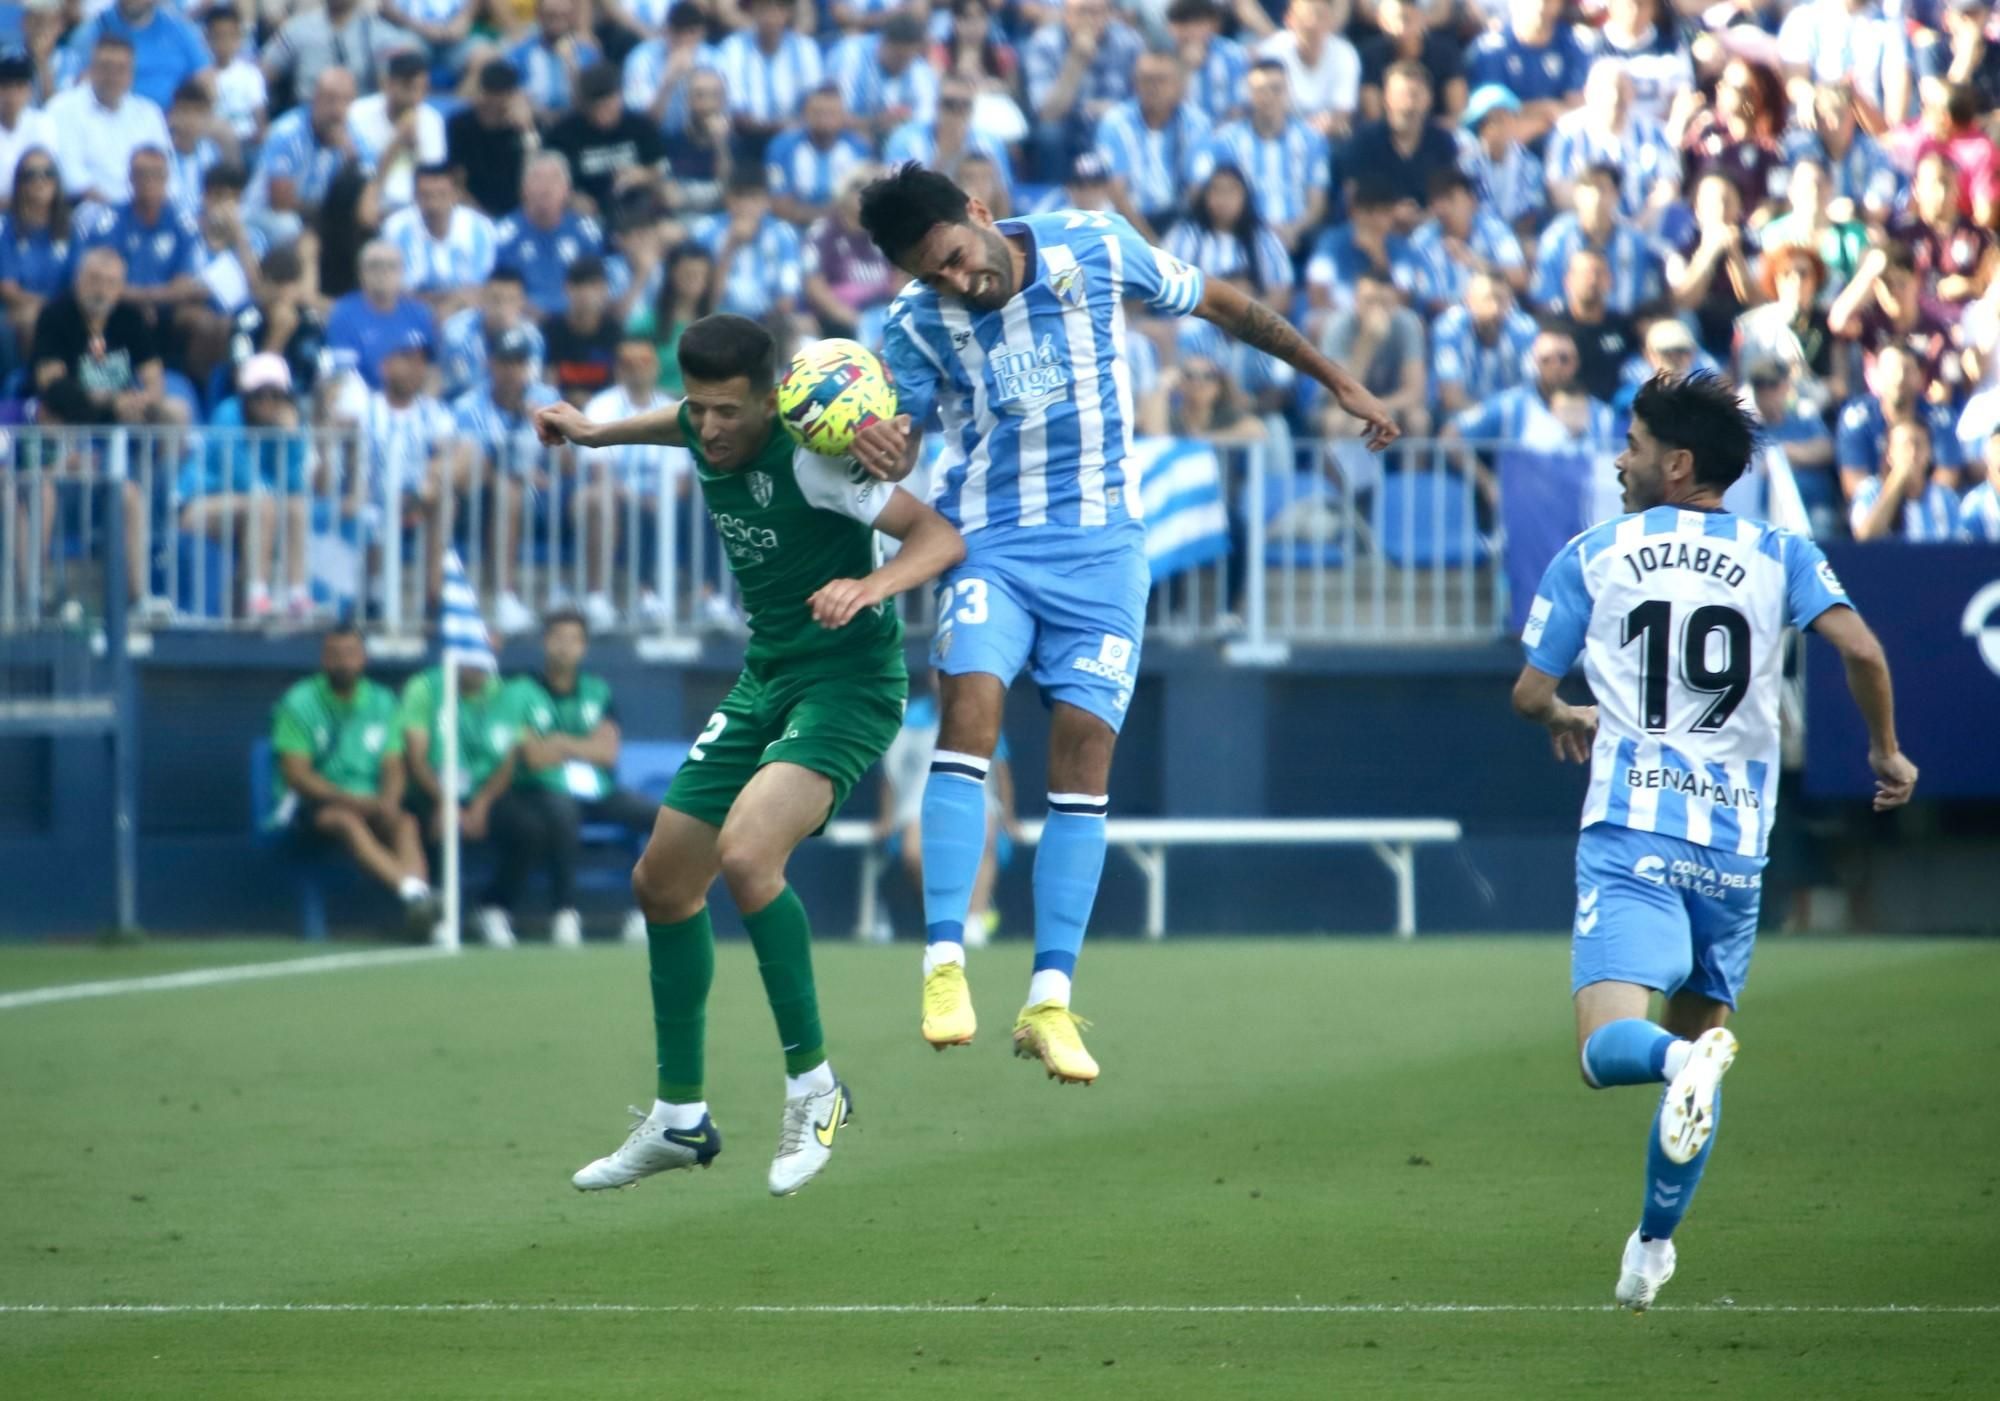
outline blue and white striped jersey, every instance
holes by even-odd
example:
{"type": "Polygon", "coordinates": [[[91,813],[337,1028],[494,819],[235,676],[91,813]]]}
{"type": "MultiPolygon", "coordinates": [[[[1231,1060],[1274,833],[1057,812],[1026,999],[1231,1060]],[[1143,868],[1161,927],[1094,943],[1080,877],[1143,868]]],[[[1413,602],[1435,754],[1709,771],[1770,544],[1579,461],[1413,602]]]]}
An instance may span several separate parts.
{"type": "Polygon", "coordinates": [[[655,34],[663,32],[666,26],[668,14],[675,0],[624,0],[624,7],[627,13],[650,33],[655,34]]]}
{"type": "Polygon", "coordinates": [[[1857,128],[1845,152],[1836,158],[1819,135],[1809,131],[1793,131],[1784,136],[1780,150],[1787,166],[1809,157],[1818,160],[1830,170],[1833,199],[1848,198],[1865,212],[1884,217],[1896,207],[1908,182],[1885,151],[1875,140],[1857,128]]]}
{"type": "Polygon", "coordinates": [[[1219,125],[1236,117],[1247,103],[1247,78],[1250,61],[1245,47],[1234,39],[1218,35],[1211,39],[1200,65],[1187,72],[1187,100],[1205,112],[1213,123],[1219,125]]]}
{"type": "Polygon", "coordinates": [[[1527,218],[1538,218],[1548,208],[1547,179],[1541,159],[1519,143],[1513,143],[1498,157],[1491,156],[1471,133],[1460,132],[1459,168],[1476,185],[1482,207],[1496,214],[1512,227],[1527,218]]]}
{"type": "MultiPolygon", "coordinates": [[[[574,103],[569,68],[539,33],[515,45],[507,57],[522,76],[522,85],[536,109],[551,112],[567,111],[574,103]]],[[[593,41],[576,35],[576,72],[602,61],[602,53],[593,41]]]]}
{"type": "Polygon", "coordinates": [[[406,290],[415,295],[451,292],[483,284],[495,268],[498,241],[494,224],[485,214],[465,204],[453,208],[444,238],[433,237],[420,210],[414,204],[396,212],[383,225],[382,236],[397,246],[403,256],[406,290]]]}
{"type": "MultiPolygon", "coordinates": [[[[478,307],[466,307],[447,318],[440,329],[441,348],[440,365],[443,390],[446,398],[455,401],[471,391],[485,388],[488,382],[488,340],[482,314],[478,307]]],[[[539,365],[545,360],[545,346],[541,331],[531,319],[520,323],[533,341],[535,362],[539,365]]]]}
{"type": "MultiPolygon", "coordinates": [[[[1406,248],[1412,271],[1412,286],[1406,289],[1417,303],[1449,307],[1462,302],[1473,271],[1448,254],[1442,225],[1434,218],[1417,227],[1408,238],[1406,248]]],[[[1472,229],[1466,243],[1474,253],[1507,272],[1525,267],[1522,246],[1506,223],[1483,207],[1475,212],[1472,229]]]]}
{"type": "Polygon", "coordinates": [[[913,282],[889,308],[884,357],[897,383],[902,410],[923,425],[935,410],[942,419],[945,447],[935,505],[963,532],[1042,528],[1092,531],[1141,520],[1138,484],[1124,470],[1135,421],[1126,351],[1125,299],[1136,298],[1163,315],[1186,316],[1202,301],[1203,274],[1142,240],[1127,221],[1113,214],[1075,210],[1001,222],[1000,231],[1027,244],[1025,285],[1002,309],[986,312],[913,282]]]}
{"type": "MultiPolygon", "coordinates": [[[[581,459],[586,465],[606,467],[615,482],[646,499],[656,498],[663,487],[671,487],[693,469],[689,449],[661,444],[631,444],[582,452],[581,459]]],[[[586,415],[595,423],[613,423],[669,404],[668,396],[656,391],[648,400],[634,400],[621,385],[614,385],[593,397],[585,408],[586,415]]]]}
{"type": "MultiPolygon", "coordinates": [[[[799,235],[791,225],[773,215],[766,215],[752,243],[737,249],[721,271],[722,289],[716,310],[760,320],[782,303],[795,302],[803,295],[802,251],[799,235]]],[[[727,238],[729,221],[726,213],[701,219],[690,228],[689,239],[720,259],[727,238]]]]}
{"type": "Polygon", "coordinates": [[[1233,122],[1217,130],[1201,172],[1204,179],[1216,163],[1228,163],[1241,172],[1256,198],[1260,215],[1270,224],[1282,226],[1304,217],[1312,191],[1327,189],[1332,175],[1327,139],[1294,117],[1277,137],[1264,138],[1248,120],[1233,122]]]}
{"type": "Polygon", "coordinates": [[[1491,345],[1481,340],[1471,311],[1461,303],[1447,308],[1431,326],[1431,375],[1433,395],[1448,383],[1458,385],[1474,405],[1526,383],[1528,376],[1527,358],[1538,331],[1535,321],[1518,307],[1511,309],[1501,323],[1491,345]]]}
{"type": "Polygon", "coordinates": [[[1094,145],[1116,176],[1123,179],[1137,208],[1149,216],[1181,209],[1202,174],[1212,133],[1212,123],[1201,109],[1186,101],[1176,110],[1163,131],[1148,126],[1135,99],[1113,106],[1099,119],[1094,145]]]}
{"type": "Polygon", "coordinates": [[[530,380],[518,413],[497,404],[489,388],[484,387],[467,392],[452,404],[454,438],[473,442],[488,467],[509,475],[525,476],[541,468],[546,454],[533,422],[534,411],[558,401],[558,394],[541,380],[530,380]]]}
{"type": "Polygon", "coordinates": [[[299,202],[309,208],[320,204],[346,159],[341,153],[320,143],[314,132],[309,106],[292,109],[272,122],[258,160],[256,173],[244,195],[244,208],[255,211],[270,209],[270,183],[276,178],[292,180],[299,202]]]}
{"type": "MultiPolygon", "coordinates": [[[[650,114],[665,76],[668,59],[668,47],[664,39],[654,38],[639,44],[626,57],[623,64],[623,95],[626,106],[634,112],[643,115],[650,114]]],[[[670,134],[685,130],[687,118],[687,93],[684,81],[670,97],[662,117],[662,129],[670,134]]],[[[721,72],[721,67],[714,47],[703,45],[698,53],[694,68],[721,72]]]]}
{"type": "Polygon", "coordinates": [[[193,151],[185,154],[171,146],[166,150],[169,172],[169,200],[197,223],[202,213],[204,197],[203,183],[208,171],[221,163],[222,153],[218,144],[211,138],[204,137],[198,140],[193,151]]]}
{"type": "Polygon", "coordinates": [[[820,149],[803,126],[794,126],[778,134],[767,147],[765,155],[766,181],[773,196],[789,196],[815,206],[832,204],[839,186],[850,172],[874,160],[872,148],[853,133],[840,132],[829,149],[820,149]]]}
{"type": "Polygon", "coordinates": [[[787,29],[775,54],[764,54],[753,33],[740,32],[729,35],[716,47],[711,65],[724,76],[729,112],[759,122],[776,124],[797,118],[807,95],[826,80],[819,46],[810,39],[787,29]]]}
{"type": "Polygon", "coordinates": [[[1189,263],[1211,278],[1250,277],[1253,271],[1265,297],[1287,298],[1295,280],[1295,266],[1281,239],[1267,227],[1259,226],[1251,249],[1232,231],[1212,231],[1188,219],[1176,224],[1166,239],[1165,247],[1183,262],[1189,263]]]}
{"type": "MultiPolygon", "coordinates": [[[[1629,317],[1641,306],[1657,300],[1664,294],[1665,282],[1661,260],[1643,233],[1628,224],[1615,224],[1607,244],[1599,250],[1604,253],[1610,266],[1611,288],[1607,301],[1611,313],[1629,317]]],[[[1564,300],[1563,277],[1569,261],[1577,249],[1591,244],[1573,213],[1564,213],[1551,222],[1538,245],[1535,271],[1528,299],[1537,306],[1559,311],[1564,300]]]]}
{"type": "Polygon", "coordinates": [[[1829,608],[1850,605],[1839,579],[1812,540],[1734,515],[1664,506],[1604,522],[1575,537],[1544,573],[1522,634],[1527,663],[1560,678],[1581,655],[1600,716],[1581,827],[1607,823],[1750,856],[1764,855],[1775,811],[1779,766],[1782,635],[1787,627],[1805,628],[1829,608]]]}
{"type": "Polygon", "coordinates": [[[879,34],[856,34],[842,39],[827,52],[827,69],[841,90],[847,108],[854,116],[871,120],[894,108],[908,111],[910,121],[929,122],[935,118],[940,77],[928,59],[920,56],[912,60],[901,74],[889,75],[882,70],[877,58],[880,45],[879,34]]]}
{"type": "Polygon", "coordinates": [[[1628,117],[1625,132],[1615,133],[1601,129],[1590,110],[1581,107],[1559,118],[1548,138],[1543,159],[1548,180],[1575,182],[1593,165],[1608,164],[1621,170],[1621,212],[1630,219],[1641,215],[1655,186],[1664,178],[1678,186],[1681,176],[1681,154],[1658,121],[1635,112],[1628,117]]]}
{"type": "MultiPolygon", "coordinates": [[[[1905,501],[1895,535],[1911,543],[1948,543],[1958,536],[1960,525],[1958,503],[1951,491],[1933,481],[1928,483],[1920,496],[1905,501]]],[[[1855,489],[1850,506],[1849,525],[1856,535],[1881,498],[1885,481],[1879,476],[1872,476],[1863,480],[1855,489]]]]}
{"type": "MultiPolygon", "coordinates": [[[[913,119],[896,128],[885,141],[884,162],[892,167],[911,161],[937,169],[936,122],[913,119]]],[[[982,131],[968,130],[963,146],[963,152],[983,154],[995,165],[1002,183],[1011,193],[1013,188],[1011,161],[1004,145],[982,131]]],[[[956,165],[941,172],[949,175],[955,173],[956,165]]]]}
{"type": "Polygon", "coordinates": [[[1958,507],[1958,536],[1961,541],[2000,544],[2000,489],[1990,480],[1975,487],[1962,498],[1958,507]]]}
{"type": "Polygon", "coordinates": [[[390,484],[395,482],[399,493],[419,491],[429,475],[433,459],[456,434],[455,418],[440,400],[421,394],[407,405],[395,407],[383,391],[370,392],[360,425],[369,476],[369,499],[379,507],[386,507],[391,499],[390,484]]]}

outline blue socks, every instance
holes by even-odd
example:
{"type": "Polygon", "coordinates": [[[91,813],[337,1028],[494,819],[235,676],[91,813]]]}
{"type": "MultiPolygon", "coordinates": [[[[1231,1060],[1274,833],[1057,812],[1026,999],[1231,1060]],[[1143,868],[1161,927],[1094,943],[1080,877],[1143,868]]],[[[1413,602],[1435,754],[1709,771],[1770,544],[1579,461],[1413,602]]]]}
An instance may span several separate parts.
{"type": "Polygon", "coordinates": [[[963,929],[984,848],[987,822],[985,784],[991,760],[977,756],[942,750],[935,752],[923,798],[921,822],[925,916],[929,943],[953,945],[951,962],[962,958],[963,929]]]}
{"type": "Polygon", "coordinates": [[[1582,1059],[1585,1076],[1596,1088],[1660,1082],[1668,1078],[1664,1068],[1668,1053],[1678,1039],[1653,1022],[1638,1018],[1629,1018],[1606,1024],[1593,1033],[1585,1043],[1582,1059]]]}
{"type": "MultiPolygon", "coordinates": [[[[1106,849],[1107,796],[1051,793],[1048,797],[1048,814],[1035,859],[1033,881],[1035,900],[1035,974],[1060,974],[1062,1000],[1067,1002],[1067,979],[1073,974],[1097,891],[1106,849]]],[[[1045,988],[1056,980],[1042,979],[1045,988]]]]}
{"type": "MultiPolygon", "coordinates": [[[[1642,1239],[1669,1239],[1690,1205],[1715,1142],[1713,1132],[1698,1154],[1687,1164],[1676,1164],[1666,1157],[1659,1143],[1659,1124],[1665,1101],[1664,1094],[1652,1122],[1647,1159],[1647,1186],[1640,1227],[1642,1239]]],[[[1714,1104],[1714,1131],[1719,1132],[1721,1092],[1718,1087],[1714,1104]]]]}

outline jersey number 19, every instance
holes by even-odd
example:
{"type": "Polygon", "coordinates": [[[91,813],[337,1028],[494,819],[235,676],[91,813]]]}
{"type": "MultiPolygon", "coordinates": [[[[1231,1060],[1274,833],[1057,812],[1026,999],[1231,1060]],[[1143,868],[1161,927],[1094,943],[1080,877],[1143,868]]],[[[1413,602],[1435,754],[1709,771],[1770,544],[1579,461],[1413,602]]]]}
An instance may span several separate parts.
{"type": "MultiPolygon", "coordinates": [[[[1678,648],[1680,677],[1689,689],[1711,699],[1691,728],[1695,732],[1716,732],[1726,723],[1748,693],[1751,676],[1751,626],[1736,608],[1713,604],[1696,607],[1682,619],[1678,648]]],[[[1625,617],[1621,645],[1641,644],[1640,711],[1646,730],[1655,733],[1669,731],[1669,685],[1673,667],[1674,616],[1671,602],[1654,599],[1638,604],[1625,617]]]]}

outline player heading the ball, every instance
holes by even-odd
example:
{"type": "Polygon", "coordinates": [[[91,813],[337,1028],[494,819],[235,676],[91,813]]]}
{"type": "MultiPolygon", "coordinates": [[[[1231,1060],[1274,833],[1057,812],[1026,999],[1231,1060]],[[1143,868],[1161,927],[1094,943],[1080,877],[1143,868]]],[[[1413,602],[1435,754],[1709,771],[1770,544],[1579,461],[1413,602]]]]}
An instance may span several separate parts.
{"type": "Polygon", "coordinates": [[[719,872],[744,916],[783,1048],[786,1082],[779,1148],[768,1177],[773,1195],[795,1193],[825,1165],[853,1101],[827,1060],[812,970],[808,917],[784,872],[794,846],[822,829],[899,731],[907,688],[901,625],[889,601],[961,560],[965,547],[956,529],[909,493],[797,446],[778,417],[773,337],[744,317],[717,314],[691,324],[677,347],[687,394],[683,402],[600,425],[566,403],[545,408],[536,418],[543,441],[597,448],[646,443],[686,447],[748,613],[750,636],[744,668],[677,772],[633,880],[647,924],[658,1070],[657,1100],[619,1149],[576,1172],[573,1185],[586,1190],[625,1186],[653,1173],[712,1163],[722,1143],[703,1095],[705,1008],[715,962],[707,892],[719,872]],[[875,531],[903,542],[893,561],[874,569],[875,531]]]}

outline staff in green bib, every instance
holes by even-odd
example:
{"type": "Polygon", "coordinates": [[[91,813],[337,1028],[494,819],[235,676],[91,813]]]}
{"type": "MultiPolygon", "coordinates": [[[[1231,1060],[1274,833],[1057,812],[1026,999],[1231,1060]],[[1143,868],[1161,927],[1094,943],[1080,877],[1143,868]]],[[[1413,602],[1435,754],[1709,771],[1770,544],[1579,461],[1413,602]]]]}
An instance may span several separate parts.
{"type": "MultiPolygon", "coordinates": [[[[581,944],[581,919],[574,902],[575,874],[582,824],[613,824],[642,835],[651,832],[659,807],[639,794],[618,788],[615,774],[621,743],[621,728],[610,684],[603,676],[581,669],[588,650],[588,628],[582,613],[562,609],[546,616],[543,629],[544,665],[540,674],[516,676],[507,683],[522,731],[514,797],[528,808],[539,827],[538,850],[549,873],[553,908],[552,942],[565,947],[581,944]]],[[[626,942],[645,942],[644,916],[635,909],[624,930],[626,942]]]]}
{"type": "Polygon", "coordinates": [[[786,1088],[780,1143],[767,1180],[774,1195],[795,1193],[824,1166],[852,1104],[827,1059],[813,979],[806,912],[784,876],[790,851],[824,825],[898,732],[907,688],[900,623],[890,603],[895,594],[930,580],[963,557],[964,543],[954,528],[916,498],[839,462],[807,453],[792,443],[775,410],[775,345],[768,331],[747,318],[718,314],[690,325],[676,351],[687,390],[683,403],[598,425],[569,405],[550,406],[536,416],[544,441],[594,448],[631,444],[686,446],[750,620],[746,664],[736,684],[703,728],[672,784],[633,878],[647,920],[659,1080],[654,1107],[617,1151],[586,1166],[572,1180],[580,1190],[625,1186],[655,1172],[709,1164],[722,1146],[702,1091],[705,1006],[713,974],[713,941],[706,893],[719,872],[743,914],[785,1054],[786,1088]],[[893,561],[874,568],[876,531],[903,542],[893,561]]]}
{"type": "Polygon", "coordinates": [[[437,916],[418,825],[402,807],[405,782],[404,748],[394,693],[365,676],[365,645],[357,627],[344,623],[329,629],[322,641],[320,672],[291,686],[274,709],[272,748],[282,794],[272,820],[312,841],[331,842],[347,852],[369,875],[399,895],[411,927],[426,932],[437,916]]]}

